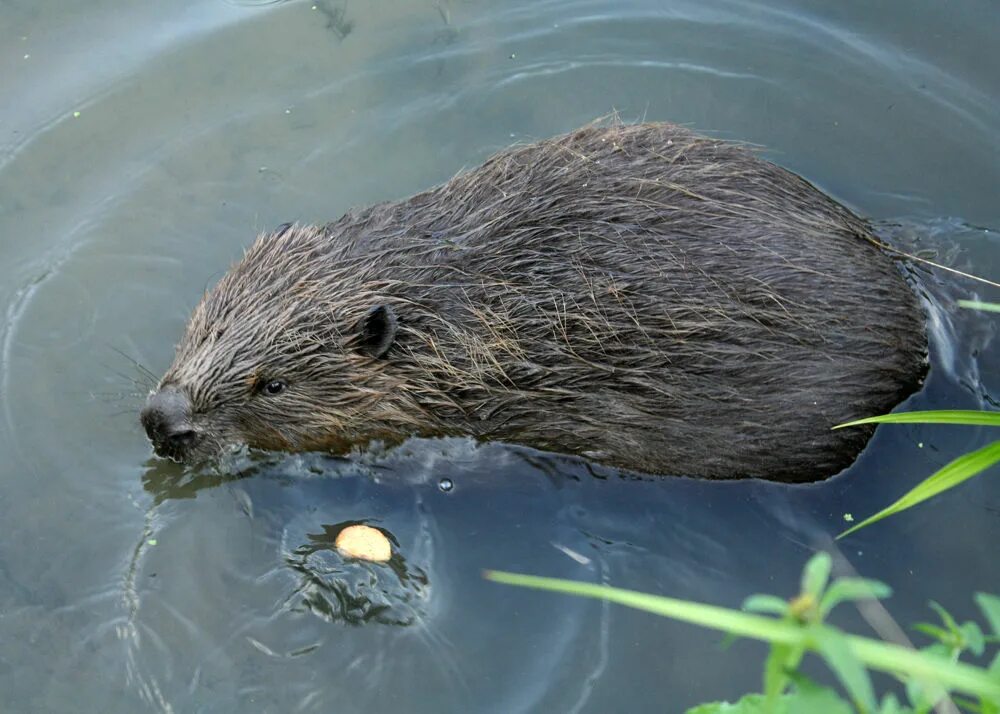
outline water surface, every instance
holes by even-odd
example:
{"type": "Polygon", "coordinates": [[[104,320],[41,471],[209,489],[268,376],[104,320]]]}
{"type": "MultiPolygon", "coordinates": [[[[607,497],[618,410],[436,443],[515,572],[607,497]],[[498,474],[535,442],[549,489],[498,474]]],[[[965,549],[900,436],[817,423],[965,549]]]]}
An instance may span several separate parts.
{"type": "MultiPolygon", "coordinates": [[[[345,460],[314,455],[266,457],[234,464],[229,478],[186,472],[153,458],[135,417],[146,385],[131,359],[160,374],[192,306],[260,230],[291,220],[326,222],[354,205],[401,197],[440,182],[510,143],[565,132],[605,114],[680,122],[713,135],[761,144],[769,158],[801,174],[878,223],[880,233],[904,248],[994,280],[1000,279],[1000,74],[994,50],[1000,19],[988,0],[886,2],[616,1],[286,2],[191,0],[141,5],[111,0],[72,5],[51,0],[7,0],[0,16],[0,435],[0,710],[23,712],[450,712],[677,711],[701,701],[735,697],[758,686],[763,648],[743,641],[722,655],[718,635],[601,604],[508,589],[481,580],[484,566],[568,577],[735,606],[751,591],[793,593],[800,564],[844,525],[844,513],[870,514],[952,457],[989,439],[983,430],[916,426],[884,427],[851,470],[814,487],[628,478],[553,455],[461,441],[417,442],[395,452],[345,460]],[[343,562],[329,546],[339,527],[366,522],[393,534],[399,556],[387,568],[343,562]]],[[[858,570],[895,586],[890,609],[902,624],[925,618],[928,598],[970,616],[972,591],[1000,591],[993,544],[1000,536],[1000,483],[993,475],[842,542],[842,555],[858,570]]],[[[918,281],[935,306],[931,377],[907,408],[993,408],[1000,386],[994,320],[954,310],[955,297],[1000,298],[996,291],[938,271],[918,270],[918,281]]],[[[845,609],[842,623],[864,627],[845,609]]]]}

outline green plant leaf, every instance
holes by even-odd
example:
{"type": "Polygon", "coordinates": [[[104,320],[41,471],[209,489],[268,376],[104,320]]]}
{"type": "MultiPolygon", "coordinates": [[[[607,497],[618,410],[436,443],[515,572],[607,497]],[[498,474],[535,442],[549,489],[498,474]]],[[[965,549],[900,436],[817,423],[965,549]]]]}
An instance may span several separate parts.
{"type": "Polygon", "coordinates": [[[845,636],[834,628],[820,627],[814,630],[814,642],[830,667],[835,672],[861,714],[872,714],[877,706],[873,687],[868,672],[852,651],[845,636]]]}
{"type": "Polygon", "coordinates": [[[837,604],[846,601],[852,601],[868,599],[881,599],[889,597],[892,592],[891,588],[885,584],[876,580],[860,578],[839,578],[833,582],[824,595],[820,603],[821,616],[825,617],[837,604]]]}
{"type": "MultiPolygon", "coordinates": [[[[1000,697],[984,696],[980,698],[980,714],[1000,714],[1000,697]]],[[[995,680],[1000,681],[1000,653],[997,653],[994,657],[989,666],[987,671],[993,676],[995,680]]]]}
{"type": "Polygon", "coordinates": [[[991,594],[981,593],[975,594],[975,600],[980,609],[983,613],[994,635],[1000,636],[1000,598],[991,594]]]}
{"type": "Polygon", "coordinates": [[[985,647],[985,638],[978,624],[971,621],[962,624],[959,629],[964,646],[968,650],[977,657],[983,654],[985,647]]]}
{"type": "Polygon", "coordinates": [[[952,702],[958,706],[960,710],[971,712],[974,714],[984,714],[983,708],[975,701],[963,697],[955,696],[951,697],[952,702]]]}
{"type": "Polygon", "coordinates": [[[837,536],[838,540],[869,525],[914,506],[942,492],[952,488],[981,472],[1000,461],[1000,441],[996,441],[977,450],[958,457],[943,467],[902,496],[894,503],[837,536]]]}
{"type": "Polygon", "coordinates": [[[854,714],[854,710],[835,693],[829,690],[822,690],[822,692],[814,694],[793,694],[787,698],[785,711],[789,714],[854,714]]]}
{"type": "Polygon", "coordinates": [[[734,703],[718,702],[703,704],[687,710],[685,714],[786,714],[783,701],[778,708],[770,712],[765,708],[763,695],[757,694],[749,694],[734,703]]]}
{"type": "Polygon", "coordinates": [[[972,300],[959,300],[958,305],[963,308],[972,309],[990,312],[1000,312],[1000,304],[996,303],[976,301],[972,300]]]}
{"type": "MultiPolygon", "coordinates": [[[[908,676],[905,683],[905,690],[910,703],[916,712],[928,712],[948,693],[941,688],[938,682],[917,676],[908,676]]],[[[918,650],[930,661],[942,663],[947,662],[952,662],[952,647],[945,642],[938,642],[918,650]]]]}
{"type": "Polygon", "coordinates": [[[787,644],[773,643],[765,662],[763,687],[764,685],[764,701],[767,709],[773,709],[780,696],[784,691],[788,682],[788,674],[790,662],[793,658],[793,646],[787,644]]]}
{"type": "Polygon", "coordinates": [[[902,708],[894,694],[888,693],[884,698],[878,711],[881,714],[904,714],[911,710],[902,708]]]}
{"type": "Polygon", "coordinates": [[[804,678],[795,677],[796,691],[786,697],[785,703],[787,714],[854,714],[852,708],[835,692],[828,688],[822,687],[804,678]]]}
{"type": "Polygon", "coordinates": [[[801,579],[801,593],[813,597],[818,603],[829,579],[832,563],[830,555],[824,552],[819,552],[812,556],[804,567],[801,579]]]}
{"type": "Polygon", "coordinates": [[[927,712],[931,710],[944,695],[944,691],[929,685],[924,681],[913,677],[906,680],[905,690],[908,700],[915,711],[920,712],[927,712]]]}
{"type": "Polygon", "coordinates": [[[788,610],[788,603],[779,597],[771,595],[761,594],[756,594],[748,597],[743,603],[741,607],[742,611],[781,615],[782,617],[788,610]]]}
{"type": "Polygon", "coordinates": [[[922,411],[900,412],[864,418],[837,425],[832,429],[838,429],[873,423],[894,423],[943,424],[989,426],[1000,426],[1000,412],[977,410],[930,410],[922,411]]]}
{"type": "Polygon", "coordinates": [[[959,628],[957,623],[953,617],[945,608],[935,601],[931,600],[928,604],[930,608],[934,610],[938,615],[942,623],[948,630],[955,635],[959,635],[959,628]]]}
{"type": "Polygon", "coordinates": [[[852,708],[833,691],[808,682],[801,683],[796,675],[796,691],[782,696],[769,708],[764,696],[756,693],[747,695],[734,703],[718,702],[703,704],[687,710],[685,714],[854,714],[852,708]]]}
{"type": "MultiPolygon", "coordinates": [[[[484,577],[499,583],[606,600],[708,628],[768,642],[792,645],[808,645],[806,629],[791,622],[710,605],[642,593],[603,585],[496,571],[484,571],[484,577]]],[[[980,668],[960,662],[952,662],[896,645],[858,636],[845,635],[855,656],[870,669],[929,680],[951,689],[982,697],[1000,698],[1000,678],[990,674],[980,668]]]]}
{"type": "Polygon", "coordinates": [[[917,623],[912,625],[912,629],[927,635],[935,640],[939,642],[946,643],[952,634],[946,629],[939,626],[928,623],[917,623]]]}
{"type": "MultiPolygon", "coordinates": [[[[1000,681],[1000,653],[997,653],[988,668],[988,672],[995,678],[1000,681]]],[[[1000,704],[1000,698],[999,696],[996,703],[1000,704]]]]}

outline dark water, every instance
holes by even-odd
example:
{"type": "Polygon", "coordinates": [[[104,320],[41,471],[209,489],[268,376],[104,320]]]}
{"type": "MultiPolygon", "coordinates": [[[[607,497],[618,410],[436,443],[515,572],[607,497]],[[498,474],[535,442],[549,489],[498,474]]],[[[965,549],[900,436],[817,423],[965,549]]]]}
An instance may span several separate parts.
{"type": "MultiPolygon", "coordinates": [[[[430,441],[354,460],[279,456],[230,464],[238,480],[188,473],[153,459],[134,414],[146,387],[122,352],[158,373],[167,365],[190,308],[260,229],[289,220],[325,221],[354,205],[408,194],[441,181],[512,141],[561,133],[607,113],[686,123],[704,132],[766,145],[767,154],[878,221],[882,235],[957,268],[1000,280],[1000,67],[996,51],[1000,12],[991,0],[864,2],[649,1],[233,2],[198,0],[152,3],[5,0],[0,9],[0,524],[0,712],[673,712],[703,700],[734,697],[759,685],[762,646],[743,642],[722,654],[716,634],[594,602],[509,589],[481,580],[482,567],[572,577],[733,606],[755,590],[791,594],[803,560],[844,525],[843,514],[867,515],[954,456],[989,439],[984,430],[913,426],[882,428],[853,469],[814,487],[627,479],[566,459],[498,446],[430,441]],[[395,536],[397,556],[387,567],[343,562],[329,546],[339,527],[370,522],[395,536]]],[[[1000,481],[994,473],[841,543],[844,555],[861,573],[882,578],[897,588],[889,607],[902,624],[925,618],[928,598],[968,616],[973,590],[999,591],[1000,481]]],[[[955,297],[1000,298],[999,292],[938,272],[918,272],[936,307],[931,375],[907,408],[992,407],[1000,394],[995,319],[954,310],[955,297]]]]}

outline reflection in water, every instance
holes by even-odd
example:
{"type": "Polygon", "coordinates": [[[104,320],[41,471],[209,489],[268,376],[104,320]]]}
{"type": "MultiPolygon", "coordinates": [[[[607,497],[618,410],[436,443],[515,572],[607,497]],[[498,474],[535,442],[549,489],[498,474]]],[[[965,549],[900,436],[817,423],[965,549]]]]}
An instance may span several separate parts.
{"type": "Polygon", "coordinates": [[[600,480],[607,480],[613,476],[625,480],[660,481],[663,477],[644,474],[638,474],[591,462],[579,456],[544,453],[529,449],[521,449],[517,447],[511,447],[512,453],[530,467],[544,473],[554,485],[569,481],[577,481],[587,477],[600,480]]]}
{"type": "Polygon", "coordinates": [[[169,499],[177,499],[194,498],[199,490],[206,488],[212,488],[239,477],[221,473],[220,471],[196,469],[174,462],[156,457],[150,457],[145,464],[146,469],[141,478],[144,489],[154,497],[154,505],[169,499]]]}
{"type": "MultiPolygon", "coordinates": [[[[145,512],[144,525],[132,551],[120,596],[126,617],[116,625],[117,636],[124,646],[127,681],[149,707],[171,713],[180,705],[176,694],[168,693],[179,670],[195,684],[211,666],[174,660],[178,629],[195,650],[222,646],[236,634],[261,655],[286,660],[308,656],[325,645],[331,625],[396,625],[415,629],[417,644],[435,659],[444,679],[462,680],[448,641],[431,623],[429,563],[433,556],[430,527],[421,512],[395,518],[414,531],[405,542],[370,519],[351,519],[317,527],[304,514],[314,510],[328,484],[373,485],[379,468],[370,454],[350,459],[317,453],[292,455],[237,449],[218,462],[192,467],[157,458],[148,459],[142,485],[155,498],[145,512]],[[235,579],[235,587],[226,584],[218,594],[238,612],[254,599],[254,588],[269,592],[267,609],[278,630],[258,627],[254,618],[218,631],[196,625],[196,615],[173,604],[167,593],[188,587],[171,562],[178,559],[194,570],[190,579],[201,580],[201,599],[212,599],[215,579],[235,579]],[[345,527],[362,524],[376,527],[392,544],[392,557],[383,564],[344,558],[335,547],[336,537],[345,527]],[[190,523],[185,516],[193,513],[185,502],[194,499],[221,512],[206,531],[205,521],[190,523]],[[322,627],[306,627],[302,639],[295,637],[296,628],[287,626],[305,614],[322,627]],[[228,543],[226,533],[240,520],[251,527],[228,543]],[[252,559],[237,568],[235,561],[248,540],[252,559]],[[300,491],[313,491],[313,508],[306,507],[297,497],[300,491]],[[194,551],[188,543],[188,537],[201,544],[194,551]],[[271,555],[252,544],[273,548],[271,555]],[[193,527],[205,534],[188,532],[193,527]]],[[[366,668],[367,686],[377,687],[378,677],[392,667],[381,655],[366,668]]],[[[344,509],[359,511],[364,507],[345,498],[344,509]]]]}
{"type": "Polygon", "coordinates": [[[343,40],[354,30],[354,22],[347,17],[347,0],[314,0],[312,7],[325,17],[326,22],[325,26],[339,40],[343,40]]]}
{"type": "Polygon", "coordinates": [[[309,541],[284,554],[284,561],[301,576],[288,605],[293,611],[297,600],[303,607],[324,620],[359,625],[372,621],[384,624],[405,626],[414,624],[420,616],[430,595],[428,575],[421,568],[408,565],[397,540],[389,531],[379,528],[394,546],[392,557],[384,564],[344,557],[334,545],[337,537],[343,529],[353,525],[373,525],[365,521],[356,520],[323,526],[323,534],[308,534],[309,541]]]}
{"type": "Polygon", "coordinates": [[[373,475],[380,468],[368,460],[332,455],[318,452],[290,455],[279,452],[262,451],[239,446],[211,462],[193,465],[176,463],[170,460],[154,457],[147,459],[142,479],[143,488],[153,496],[157,504],[168,500],[193,498],[202,490],[262,474],[273,474],[277,469],[288,479],[322,475],[329,477],[348,475],[373,475]]]}
{"type": "MultiPolygon", "coordinates": [[[[992,293],[989,286],[917,263],[907,265],[912,286],[922,298],[928,313],[928,329],[935,367],[972,392],[979,408],[996,407],[996,400],[989,392],[982,377],[979,356],[989,348],[996,336],[1000,322],[994,319],[985,319],[977,311],[958,308],[958,301],[964,299],[979,299],[992,293]]],[[[901,220],[875,223],[879,235],[906,252],[968,274],[981,273],[981,261],[969,253],[969,247],[978,244],[983,249],[1000,249],[1000,242],[996,232],[953,219],[940,219],[932,221],[901,220]]]]}
{"type": "Polygon", "coordinates": [[[154,497],[133,554],[121,596],[127,616],[116,628],[123,646],[130,685],[152,709],[181,712],[204,697],[203,680],[229,677],[248,683],[263,659],[277,663],[305,660],[318,678],[296,679],[300,700],[318,703],[351,692],[353,705],[382,711],[386,702],[379,693],[387,680],[402,690],[422,691],[427,711],[574,711],[587,702],[609,660],[611,608],[579,600],[548,599],[503,617],[516,627],[501,625],[483,613],[503,612],[512,595],[479,577],[482,567],[530,562],[533,569],[558,576],[610,583],[605,553],[614,561],[620,555],[579,527],[592,517],[586,508],[566,506],[583,494],[572,489],[605,483],[590,478],[577,460],[547,465],[548,455],[457,440],[414,440],[393,450],[336,458],[320,454],[233,452],[222,467],[189,468],[156,459],[148,461],[143,483],[154,497]],[[392,544],[392,557],[383,564],[342,557],[335,545],[338,534],[353,524],[377,528],[392,544]],[[539,639],[536,645],[524,651],[517,632],[526,625],[539,639]],[[584,675],[578,686],[552,688],[549,684],[574,672],[584,675]],[[523,456],[534,458],[547,477],[525,476],[523,456]],[[188,661],[178,657],[183,652],[215,653],[210,657],[188,661]],[[459,604],[476,602],[472,611],[459,604]]]}

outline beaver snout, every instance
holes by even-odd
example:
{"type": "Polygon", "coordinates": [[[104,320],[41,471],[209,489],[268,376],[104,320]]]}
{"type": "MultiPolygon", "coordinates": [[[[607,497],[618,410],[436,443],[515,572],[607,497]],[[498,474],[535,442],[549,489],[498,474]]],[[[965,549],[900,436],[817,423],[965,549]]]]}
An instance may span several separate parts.
{"type": "Polygon", "coordinates": [[[191,419],[191,402],[181,390],[171,387],[166,387],[150,395],[145,406],[140,415],[141,422],[158,455],[181,461],[196,444],[199,438],[191,419]]]}

